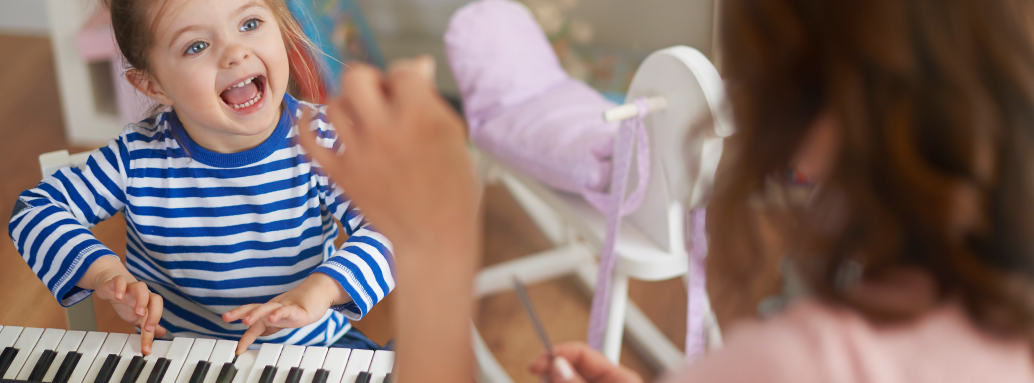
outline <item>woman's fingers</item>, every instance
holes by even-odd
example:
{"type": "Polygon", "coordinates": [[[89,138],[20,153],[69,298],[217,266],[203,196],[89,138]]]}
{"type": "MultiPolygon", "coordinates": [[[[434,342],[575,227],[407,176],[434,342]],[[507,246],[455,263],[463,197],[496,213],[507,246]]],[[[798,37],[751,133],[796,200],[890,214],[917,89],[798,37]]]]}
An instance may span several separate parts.
{"type": "Polygon", "coordinates": [[[307,155],[321,166],[324,172],[336,179],[341,179],[338,175],[342,172],[340,164],[336,154],[318,144],[316,133],[304,127],[300,126],[298,130],[298,142],[305,150],[307,155]]]}
{"type": "Polygon", "coordinates": [[[571,367],[575,376],[579,376],[590,382],[596,383],[641,382],[641,378],[631,370],[615,364],[610,361],[602,354],[581,342],[569,342],[554,346],[554,351],[558,358],[563,358],[564,362],[551,361],[547,353],[540,354],[529,366],[529,370],[533,373],[554,378],[554,374],[563,375],[563,366],[558,366],[557,363],[566,364],[571,367]]]}
{"type": "Polygon", "coordinates": [[[553,361],[551,370],[549,374],[551,382],[576,383],[582,383],[586,381],[576,374],[571,364],[562,356],[557,356],[553,361]]]}
{"type": "Polygon", "coordinates": [[[354,64],[345,74],[342,78],[342,97],[332,101],[345,109],[352,118],[357,129],[375,128],[383,125],[382,121],[386,116],[387,99],[384,91],[383,76],[379,70],[364,64],[354,64]]]}

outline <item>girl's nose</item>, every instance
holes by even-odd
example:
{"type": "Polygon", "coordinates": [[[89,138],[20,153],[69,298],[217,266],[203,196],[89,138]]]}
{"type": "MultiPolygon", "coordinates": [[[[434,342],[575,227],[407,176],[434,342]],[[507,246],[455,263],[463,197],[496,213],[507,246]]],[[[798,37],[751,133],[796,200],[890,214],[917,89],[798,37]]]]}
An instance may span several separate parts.
{"type": "Polygon", "coordinates": [[[251,54],[246,48],[240,45],[235,44],[228,47],[223,53],[220,65],[223,68],[230,68],[234,66],[239,65],[250,58],[251,54]]]}

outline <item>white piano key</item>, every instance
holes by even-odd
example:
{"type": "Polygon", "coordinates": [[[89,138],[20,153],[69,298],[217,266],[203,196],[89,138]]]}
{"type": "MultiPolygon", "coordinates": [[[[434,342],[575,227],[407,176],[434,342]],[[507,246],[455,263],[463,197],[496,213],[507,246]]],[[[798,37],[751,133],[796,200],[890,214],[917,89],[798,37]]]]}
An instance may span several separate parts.
{"type": "Polygon", "coordinates": [[[188,355],[183,364],[176,380],[176,383],[188,383],[192,374],[199,361],[203,360],[207,361],[217,341],[213,339],[195,339],[188,355]]]}
{"type": "Polygon", "coordinates": [[[172,343],[166,357],[170,362],[169,366],[163,378],[160,383],[175,383],[180,372],[194,342],[194,338],[178,337],[173,339],[172,343]]]}
{"type": "Polygon", "coordinates": [[[39,328],[30,328],[24,328],[16,341],[12,347],[19,350],[19,351],[9,367],[3,378],[13,380],[17,377],[40,337],[41,337],[45,329],[39,328]]]}
{"type": "Polygon", "coordinates": [[[146,383],[147,380],[156,363],[159,358],[165,358],[168,352],[171,347],[172,341],[162,340],[154,340],[152,344],[151,354],[144,357],[146,363],[135,383],[146,383]]]}
{"type": "Polygon", "coordinates": [[[131,334],[128,339],[123,348],[119,354],[121,358],[114,371],[108,383],[119,383],[123,378],[126,371],[134,356],[142,356],[141,345],[141,336],[138,334],[131,334]]]}
{"type": "Polygon", "coordinates": [[[383,350],[377,350],[375,353],[370,365],[369,370],[371,377],[370,383],[385,383],[384,380],[386,375],[392,372],[395,356],[393,351],[383,350]]]}
{"type": "MultiPolygon", "coordinates": [[[[77,351],[82,355],[73,372],[69,379],[68,383],[83,383],[95,360],[109,336],[109,333],[91,331],[87,333],[77,351]]],[[[121,348],[122,344],[117,347],[121,348]]],[[[92,383],[91,379],[88,383],[92,383]]]]}
{"type": "Polygon", "coordinates": [[[330,348],[326,357],[322,368],[328,371],[328,375],[326,383],[340,383],[347,363],[352,350],[347,348],[330,348]]]}
{"type": "Polygon", "coordinates": [[[341,383],[355,383],[359,373],[368,371],[374,354],[374,350],[366,350],[356,349],[352,351],[350,355],[342,377],[341,383]]]}
{"type": "Polygon", "coordinates": [[[238,369],[237,373],[231,383],[242,383],[246,382],[256,359],[257,359],[259,352],[258,350],[248,350],[237,357],[234,363],[235,367],[238,369]]]}
{"type": "Polygon", "coordinates": [[[130,334],[114,333],[109,333],[97,354],[91,367],[82,381],[84,383],[93,383],[103,365],[106,358],[111,354],[119,355],[129,339],[130,334]]]}
{"type": "Polygon", "coordinates": [[[262,371],[266,366],[275,366],[279,358],[279,356],[284,346],[279,344],[264,343],[261,346],[258,354],[246,381],[248,383],[257,383],[261,377],[262,371]]]}
{"type": "Polygon", "coordinates": [[[285,383],[287,375],[292,367],[298,367],[304,354],[305,346],[289,345],[285,345],[283,349],[276,365],[277,371],[272,383],[285,383]]]}
{"type": "Polygon", "coordinates": [[[16,376],[15,380],[28,380],[31,373],[35,368],[40,358],[44,351],[49,350],[53,351],[58,345],[66,330],[61,329],[47,328],[43,333],[38,340],[22,366],[20,371],[16,376]]]}
{"type": "Polygon", "coordinates": [[[300,383],[311,383],[315,373],[319,368],[321,370],[329,349],[326,347],[306,347],[303,357],[299,366],[303,370],[300,383]]]}
{"type": "Polygon", "coordinates": [[[24,327],[16,326],[5,326],[0,332],[0,351],[15,344],[24,327]]]}
{"type": "Polygon", "coordinates": [[[42,380],[47,383],[52,382],[57,372],[67,356],[69,352],[76,352],[86,335],[86,331],[67,331],[54,351],[58,353],[57,354],[53,362],[42,380]]]}
{"type": "Polygon", "coordinates": [[[209,371],[205,378],[204,383],[215,383],[225,363],[233,362],[233,360],[238,342],[229,340],[218,340],[208,360],[212,364],[209,371]]]}

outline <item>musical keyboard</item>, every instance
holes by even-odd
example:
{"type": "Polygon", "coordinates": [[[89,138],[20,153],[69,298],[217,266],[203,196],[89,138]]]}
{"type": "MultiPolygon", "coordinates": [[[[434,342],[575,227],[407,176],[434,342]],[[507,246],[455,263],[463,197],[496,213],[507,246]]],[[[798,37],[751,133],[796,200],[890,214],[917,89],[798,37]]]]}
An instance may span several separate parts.
{"type": "Polygon", "coordinates": [[[0,326],[0,383],[321,383],[390,383],[395,356],[392,351],[353,350],[345,348],[311,347],[263,343],[257,350],[249,350],[239,356],[235,355],[236,341],[195,338],[180,338],[153,341],[151,356],[143,356],[140,350],[140,335],[9,326],[0,326]]]}

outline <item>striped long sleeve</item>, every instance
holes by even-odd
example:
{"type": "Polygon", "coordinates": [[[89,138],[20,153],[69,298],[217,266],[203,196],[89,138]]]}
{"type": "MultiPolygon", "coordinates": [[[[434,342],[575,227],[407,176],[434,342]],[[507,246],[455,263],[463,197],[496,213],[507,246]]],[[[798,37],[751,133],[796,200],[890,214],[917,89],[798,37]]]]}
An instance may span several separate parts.
{"type": "MultiPolygon", "coordinates": [[[[127,126],[119,137],[92,153],[85,169],[64,169],[19,196],[8,230],[20,253],[40,279],[63,305],[71,305],[92,293],[74,286],[88,267],[100,257],[115,255],[92,236],[88,228],[122,210],[127,226],[126,264],[129,271],[165,300],[161,324],[175,335],[238,339],[246,329],[242,324],[222,322],[220,315],[241,305],[265,302],[293,288],[314,272],[323,272],[339,282],[353,301],[327,312],[321,320],[303,328],[286,330],[258,339],[262,342],[314,345],[330,344],[350,328],[349,319],[359,320],[394,287],[391,242],[371,228],[355,205],[304,156],[304,151],[294,140],[300,103],[285,94],[283,115],[269,138],[256,148],[233,154],[210,152],[192,141],[173,111],[127,126]],[[338,220],[349,238],[337,249],[338,220]]],[[[335,146],[335,130],[321,118],[312,124],[326,147],[335,146]]]]}

